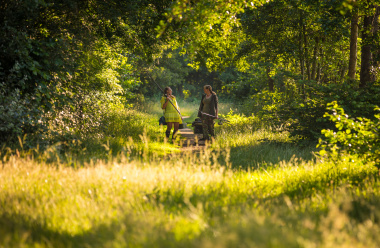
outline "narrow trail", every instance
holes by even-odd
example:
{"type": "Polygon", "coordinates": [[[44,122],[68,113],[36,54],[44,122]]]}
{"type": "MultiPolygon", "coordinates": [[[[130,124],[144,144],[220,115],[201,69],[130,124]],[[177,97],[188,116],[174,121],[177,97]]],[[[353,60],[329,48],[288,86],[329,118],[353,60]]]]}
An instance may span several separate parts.
{"type": "Polygon", "coordinates": [[[179,132],[182,137],[186,139],[181,140],[181,146],[180,150],[183,151],[187,151],[198,150],[202,148],[204,148],[204,144],[198,144],[197,145],[196,140],[199,140],[201,135],[197,134],[194,134],[192,129],[188,128],[184,128],[186,129],[180,129],[179,132]]]}
{"type": "MultiPolygon", "coordinates": [[[[206,148],[205,143],[204,141],[198,142],[198,143],[196,142],[204,136],[201,134],[194,134],[193,130],[191,128],[187,127],[183,129],[179,129],[179,132],[182,137],[186,139],[181,139],[181,143],[180,146],[181,146],[180,150],[184,152],[187,151],[198,151],[206,148]]],[[[189,117],[184,117],[184,121],[187,118],[189,117]]],[[[190,125],[192,124],[187,124],[190,125]]]]}

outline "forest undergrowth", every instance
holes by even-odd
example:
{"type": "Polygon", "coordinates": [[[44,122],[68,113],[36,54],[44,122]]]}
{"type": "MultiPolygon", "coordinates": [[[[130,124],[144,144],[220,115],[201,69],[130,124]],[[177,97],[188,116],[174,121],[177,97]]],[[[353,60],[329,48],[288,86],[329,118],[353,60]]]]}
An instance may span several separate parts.
{"type": "MultiPolygon", "coordinates": [[[[321,153],[314,142],[307,143],[291,136],[285,126],[268,126],[258,116],[241,114],[229,104],[221,104],[221,116],[230,120],[230,124],[216,125],[217,135],[215,142],[196,152],[179,152],[179,142],[173,144],[163,139],[164,127],[158,126],[158,118],[161,113],[160,107],[148,102],[136,109],[121,110],[110,113],[106,131],[101,135],[83,140],[58,143],[43,151],[22,149],[23,138],[18,149],[2,149],[0,175],[0,247],[379,247],[380,211],[377,207],[380,201],[379,171],[374,162],[350,153],[321,153]]],[[[189,117],[189,124],[195,117],[194,111],[198,106],[181,102],[182,112],[189,117]]]]}

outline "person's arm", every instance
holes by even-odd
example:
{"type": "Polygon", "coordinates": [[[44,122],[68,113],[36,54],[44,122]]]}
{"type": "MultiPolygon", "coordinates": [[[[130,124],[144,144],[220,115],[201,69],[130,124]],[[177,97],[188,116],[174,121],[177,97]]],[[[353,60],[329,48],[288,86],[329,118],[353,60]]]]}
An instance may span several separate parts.
{"type": "Polygon", "coordinates": [[[217,115],[215,115],[218,120],[218,98],[216,94],[215,96],[215,114],[217,115]]]}
{"type": "Polygon", "coordinates": [[[164,104],[162,105],[162,109],[166,109],[168,103],[170,99],[169,95],[165,100],[164,104]]]}

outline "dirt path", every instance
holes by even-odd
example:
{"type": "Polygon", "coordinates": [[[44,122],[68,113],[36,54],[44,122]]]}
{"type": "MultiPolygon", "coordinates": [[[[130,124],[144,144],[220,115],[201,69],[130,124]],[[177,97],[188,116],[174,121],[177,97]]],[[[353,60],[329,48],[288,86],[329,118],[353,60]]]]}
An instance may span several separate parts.
{"type": "MultiPolygon", "coordinates": [[[[197,151],[205,148],[205,144],[204,141],[196,143],[198,142],[195,141],[198,141],[204,135],[200,134],[194,134],[193,130],[191,128],[187,127],[183,129],[180,129],[179,131],[180,135],[186,139],[181,139],[181,151],[197,151]]],[[[184,119],[186,118],[185,116],[184,119]]],[[[187,124],[190,125],[192,124],[187,124]]]]}
{"type": "Polygon", "coordinates": [[[185,147],[197,145],[195,143],[196,138],[198,138],[199,140],[198,134],[194,134],[192,129],[188,128],[183,128],[185,129],[180,129],[179,132],[183,138],[184,138],[182,147],[185,147]]]}

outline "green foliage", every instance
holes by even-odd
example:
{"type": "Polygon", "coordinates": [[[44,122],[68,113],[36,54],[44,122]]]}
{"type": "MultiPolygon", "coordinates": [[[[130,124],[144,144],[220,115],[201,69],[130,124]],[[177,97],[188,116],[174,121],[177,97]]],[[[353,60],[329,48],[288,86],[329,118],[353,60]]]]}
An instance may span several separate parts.
{"type": "Polygon", "coordinates": [[[333,129],[335,124],[327,119],[323,118],[327,104],[333,101],[337,101],[338,105],[342,107],[348,115],[355,118],[358,117],[363,117],[373,119],[375,113],[373,109],[375,106],[380,105],[380,89],[375,85],[362,89],[360,89],[348,82],[343,84],[338,84],[318,85],[311,83],[305,85],[305,95],[310,97],[298,98],[286,101],[278,107],[279,121],[282,122],[289,121],[290,125],[289,128],[294,136],[300,135],[299,136],[314,140],[320,138],[322,129],[333,129]]]}
{"type": "MultiPolygon", "coordinates": [[[[4,111],[0,113],[0,119],[5,122],[1,128],[2,140],[16,140],[17,136],[36,134],[39,138],[47,122],[60,136],[71,135],[85,137],[98,132],[101,136],[104,121],[110,109],[124,105],[132,106],[137,102],[142,102],[146,95],[154,96],[151,85],[141,83],[149,81],[145,71],[152,71],[152,75],[162,86],[171,85],[178,96],[185,95],[188,101],[198,101],[204,84],[211,84],[219,95],[243,104],[244,112],[248,117],[253,113],[268,125],[285,126],[289,124],[293,134],[308,138],[318,137],[321,129],[329,127],[330,123],[322,118],[326,103],[336,99],[349,115],[372,118],[371,105],[375,103],[378,95],[376,87],[356,93],[345,85],[333,86],[344,81],[348,57],[350,12],[357,7],[359,12],[365,14],[373,13],[374,0],[368,1],[371,7],[346,1],[267,1],[261,0],[215,1],[205,0],[192,2],[185,0],[171,1],[167,0],[107,1],[96,0],[88,2],[70,0],[64,1],[41,1],[28,0],[10,2],[1,7],[0,28],[1,40],[0,63],[1,101],[4,105],[4,111]],[[154,62],[154,69],[149,65],[154,62]]],[[[378,40],[368,40],[376,51],[378,40]]],[[[379,55],[375,52],[374,59],[379,55]]]]}
{"type": "Polygon", "coordinates": [[[247,115],[251,114],[256,116],[262,123],[262,125],[273,126],[285,126],[289,123],[290,119],[282,120],[280,110],[281,106],[283,106],[288,99],[285,93],[276,91],[275,92],[271,92],[267,90],[262,90],[250,96],[250,98],[243,101],[241,103],[239,106],[240,111],[241,111],[247,115]]]}
{"type": "Polygon", "coordinates": [[[19,134],[37,134],[44,131],[41,126],[33,124],[38,120],[46,123],[57,118],[59,122],[61,113],[66,111],[66,126],[61,126],[63,130],[75,128],[81,132],[95,131],[88,127],[99,121],[94,112],[98,112],[99,104],[117,104],[120,96],[130,99],[134,98],[134,92],[140,83],[136,62],[142,57],[149,57],[158,50],[158,45],[152,46],[155,39],[154,29],[157,25],[169,2],[152,3],[160,6],[154,10],[144,4],[117,1],[111,2],[97,1],[89,3],[74,1],[39,1],[28,0],[20,2],[14,1],[1,5],[0,30],[1,37],[0,65],[1,101],[7,112],[0,112],[0,119],[6,121],[1,131],[1,142],[16,140],[19,134]],[[12,107],[13,101],[23,105],[17,111],[12,107]],[[143,14],[148,18],[134,18],[143,14]],[[128,47],[124,53],[119,52],[128,47]],[[132,56],[131,51],[136,52],[132,56]]]}
{"type": "Polygon", "coordinates": [[[219,130],[223,133],[235,134],[237,135],[248,132],[252,132],[260,128],[261,127],[258,118],[252,115],[250,116],[246,116],[243,114],[234,113],[234,112],[231,108],[230,111],[226,114],[218,114],[218,116],[229,121],[228,123],[224,124],[223,123],[219,130]]]}
{"type": "Polygon", "coordinates": [[[57,77],[62,76],[62,54],[63,44],[61,38],[53,31],[46,28],[46,23],[38,25],[39,13],[50,5],[42,1],[28,1],[16,2],[12,1],[2,6],[2,15],[0,19],[0,32],[1,36],[0,43],[1,48],[0,55],[0,102],[5,111],[0,111],[0,117],[4,126],[2,128],[0,142],[11,142],[17,140],[17,136],[34,135],[41,139],[40,135],[44,130],[42,123],[46,124],[42,118],[43,112],[51,110],[52,106],[52,99],[55,98],[57,92],[55,87],[57,82],[57,77]]]}
{"type": "MultiPolygon", "coordinates": [[[[76,112],[70,112],[70,108],[62,110],[56,118],[49,123],[49,127],[43,137],[44,144],[40,144],[39,149],[31,149],[31,153],[41,161],[67,163],[73,166],[80,166],[92,160],[101,159],[111,160],[116,156],[121,154],[139,158],[144,156],[161,155],[179,151],[173,144],[162,144],[164,140],[164,129],[158,125],[158,118],[154,115],[140,112],[136,110],[125,108],[123,104],[109,106],[92,101],[92,99],[98,100],[98,97],[88,98],[84,106],[87,108],[85,113],[82,117],[75,116],[76,112]],[[82,120],[78,124],[76,120],[82,120]]],[[[5,160],[11,154],[18,153],[14,150],[1,149],[0,155],[5,156],[5,160]]],[[[31,147],[25,146],[25,139],[22,144],[27,150],[31,147]]],[[[24,156],[29,156],[30,152],[25,152],[24,156]]]]}
{"type": "MultiPolygon", "coordinates": [[[[190,68],[187,64],[184,57],[179,54],[179,50],[168,50],[164,52],[161,58],[157,59],[156,66],[152,72],[152,76],[157,83],[163,88],[167,86],[171,87],[174,95],[181,97],[184,95],[184,90],[191,90],[191,92],[194,92],[194,86],[185,82],[188,75],[190,68]]],[[[157,89],[153,92],[161,93],[158,88],[154,88],[157,89]]],[[[156,87],[155,85],[152,86],[156,87]]]]}
{"type": "MultiPolygon", "coordinates": [[[[43,122],[41,116],[42,112],[40,109],[39,102],[35,101],[35,96],[28,94],[21,96],[20,90],[16,89],[12,92],[5,93],[4,85],[0,85],[0,142],[4,142],[12,143],[17,142],[17,137],[22,137],[27,134],[33,134],[29,139],[41,144],[44,136],[42,132],[47,130],[46,123],[43,122]],[[39,130],[39,132],[35,132],[35,130],[39,130]]],[[[29,149],[31,144],[29,142],[29,149]]]]}
{"type": "MultiPolygon", "coordinates": [[[[380,198],[379,171],[372,164],[379,166],[379,141],[380,116],[374,105],[380,106],[379,83],[374,83],[367,88],[357,90],[355,81],[344,82],[348,58],[350,11],[357,9],[360,15],[373,15],[375,0],[357,1],[340,0],[336,1],[234,0],[225,1],[205,0],[139,0],[129,1],[26,0],[22,1],[1,1],[0,9],[0,142],[14,142],[20,135],[18,149],[1,148],[0,189],[0,246],[11,247],[268,247],[377,247],[379,243],[380,198]],[[158,103],[144,102],[145,95],[157,91],[145,83],[146,71],[153,71],[153,76],[163,86],[174,86],[180,96],[184,91],[188,99],[198,103],[203,85],[210,83],[221,98],[232,100],[234,110],[221,103],[218,114],[232,123],[217,126],[217,139],[208,147],[182,155],[176,145],[165,143],[163,127],[158,126],[157,120],[162,111],[158,103]],[[317,139],[322,131],[326,138],[319,143],[333,160],[313,156],[314,147],[299,147],[300,138],[317,139]],[[24,143],[30,136],[38,147],[33,149],[24,143]],[[324,116],[327,106],[337,113],[324,116]],[[131,107],[145,108],[143,113],[131,107]],[[153,60],[155,68],[148,66],[153,60]]],[[[182,112],[193,116],[199,105],[179,102],[182,112]]],[[[378,50],[379,38],[375,34],[368,40],[374,51],[378,50]]],[[[375,52],[372,57],[378,62],[379,53],[375,52]]]]}
{"type": "Polygon", "coordinates": [[[241,101],[242,99],[246,99],[250,97],[259,91],[265,89],[266,81],[265,76],[259,67],[251,66],[250,68],[243,71],[240,71],[238,67],[230,67],[220,73],[219,78],[221,82],[221,88],[217,91],[222,94],[223,98],[227,98],[232,99],[237,101],[241,101]]]}
{"type": "MultiPolygon", "coordinates": [[[[354,155],[367,162],[374,163],[380,168],[380,114],[375,114],[375,115],[373,120],[361,117],[351,118],[346,114],[343,108],[339,106],[337,101],[327,104],[327,110],[330,111],[323,116],[328,117],[335,125],[335,129],[322,130],[322,134],[326,137],[324,139],[320,139],[319,144],[324,149],[320,151],[321,156],[327,153],[329,157],[339,157],[343,154],[347,154],[354,155]]],[[[374,111],[378,113],[380,109],[377,107],[374,111]]]]}
{"type": "Polygon", "coordinates": [[[207,67],[210,70],[216,70],[224,68],[232,61],[235,55],[235,50],[244,40],[244,35],[240,30],[235,28],[240,26],[240,21],[238,18],[238,14],[243,12],[247,8],[254,8],[261,5],[266,1],[260,0],[249,1],[241,0],[232,2],[226,1],[216,1],[204,0],[196,2],[181,1],[175,1],[166,14],[166,21],[162,21],[157,29],[159,36],[165,35],[167,32],[172,33],[175,39],[171,41],[172,45],[183,47],[183,52],[186,52],[192,60],[192,65],[196,70],[201,66],[207,67]]]}
{"type": "Polygon", "coordinates": [[[240,15],[243,30],[246,36],[245,40],[238,49],[238,53],[237,59],[249,61],[253,59],[262,63],[257,66],[276,71],[286,71],[291,74],[297,75],[299,79],[322,81],[340,81],[344,79],[344,65],[348,59],[348,53],[337,47],[348,47],[348,36],[349,22],[347,18],[343,18],[336,10],[340,5],[339,1],[305,1],[301,2],[297,1],[279,1],[270,1],[257,8],[247,10],[240,15]],[[324,79],[320,74],[324,73],[324,79]]]}

